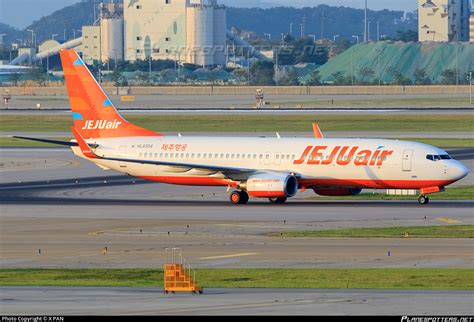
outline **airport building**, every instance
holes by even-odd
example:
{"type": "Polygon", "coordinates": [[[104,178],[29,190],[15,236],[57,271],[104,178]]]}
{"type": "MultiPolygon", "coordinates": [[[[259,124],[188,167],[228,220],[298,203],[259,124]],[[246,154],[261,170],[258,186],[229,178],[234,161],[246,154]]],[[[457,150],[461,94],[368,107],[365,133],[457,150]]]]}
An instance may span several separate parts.
{"type": "Polygon", "coordinates": [[[419,14],[419,41],[424,42],[432,41],[437,42],[444,42],[465,41],[469,41],[469,28],[470,0],[419,0],[418,10],[419,14]]]}

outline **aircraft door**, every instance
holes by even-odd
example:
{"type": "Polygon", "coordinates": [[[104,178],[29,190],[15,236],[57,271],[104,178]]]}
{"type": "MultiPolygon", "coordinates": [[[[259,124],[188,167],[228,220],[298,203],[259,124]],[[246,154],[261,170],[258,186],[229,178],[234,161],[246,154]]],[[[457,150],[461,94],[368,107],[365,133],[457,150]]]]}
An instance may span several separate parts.
{"type": "Polygon", "coordinates": [[[414,150],[408,149],[404,151],[402,163],[402,167],[403,171],[411,171],[412,169],[412,158],[414,150]]]}

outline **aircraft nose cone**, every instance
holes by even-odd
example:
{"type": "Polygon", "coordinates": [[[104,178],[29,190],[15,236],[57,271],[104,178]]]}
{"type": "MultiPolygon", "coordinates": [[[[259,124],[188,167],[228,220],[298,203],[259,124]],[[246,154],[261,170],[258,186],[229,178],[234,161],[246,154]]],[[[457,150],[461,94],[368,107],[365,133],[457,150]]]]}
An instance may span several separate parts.
{"type": "Polygon", "coordinates": [[[450,172],[452,173],[453,179],[457,181],[460,180],[468,175],[469,172],[467,167],[461,163],[456,161],[456,163],[452,168],[450,172]]]}

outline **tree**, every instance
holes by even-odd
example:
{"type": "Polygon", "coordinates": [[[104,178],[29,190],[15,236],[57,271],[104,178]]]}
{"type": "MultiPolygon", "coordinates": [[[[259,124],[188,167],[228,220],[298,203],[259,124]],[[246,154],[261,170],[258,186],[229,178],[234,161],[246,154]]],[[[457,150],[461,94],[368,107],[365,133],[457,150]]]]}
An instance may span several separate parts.
{"type": "Polygon", "coordinates": [[[421,69],[417,68],[414,73],[415,81],[413,82],[417,85],[427,85],[431,84],[431,81],[429,77],[428,77],[425,69],[421,69]]]}
{"type": "Polygon", "coordinates": [[[291,86],[295,86],[300,84],[298,76],[298,74],[292,69],[282,78],[280,83],[283,85],[291,86]]]}
{"type": "Polygon", "coordinates": [[[453,69],[445,69],[441,74],[442,78],[441,83],[447,85],[455,85],[456,83],[456,71],[453,69]]]}
{"type": "Polygon", "coordinates": [[[346,77],[345,77],[343,72],[339,71],[336,72],[332,74],[332,76],[334,79],[335,86],[336,85],[346,85],[347,83],[346,77]]]}
{"type": "Polygon", "coordinates": [[[18,82],[20,79],[20,74],[16,72],[15,72],[11,74],[10,74],[9,78],[10,82],[12,82],[14,87],[18,86],[18,82]]]}
{"type": "Polygon", "coordinates": [[[34,67],[35,68],[30,68],[28,72],[27,77],[33,81],[38,83],[40,87],[41,86],[45,86],[44,85],[46,78],[46,72],[42,68],[34,67]]]}
{"type": "Polygon", "coordinates": [[[393,77],[393,83],[396,85],[411,85],[412,83],[411,79],[410,79],[406,77],[401,73],[399,71],[395,71],[393,77]]]}
{"type": "Polygon", "coordinates": [[[363,84],[367,84],[371,82],[369,81],[375,76],[375,72],[371,69],[368,67],[364,67],[359,70],[360,77],[363,84]]]}
{"type": "Polygon", "coordinates": [[[251,78],[251,83],[257,85],[274,85],[274,66],[273,62],[263,61],[257,61],[252,64],[250,68],[251,78]]]}
{"type": "Polygon", "coordinates": [[[238,82],[243,83],[245,82],[248,76],[248,71],[246,69],[240,68],[238,69],[236,69],[233,73],[234,77],[236,78],[238,82]]]}
{"type": "Polygon", "coordinates": [[[310,78],[310,79],[307,85],[315,86],[316,85],[321,85],[321,76],[319,71],[317,70],[315,70],[311,73],[310,78]]]}
{"type": "Polygon", "coordinates": [[[397,41],[410,42],[417,42],[418,40],[418,32],[411,30],[407,30],[409,31],[397,31],[394,39],[397,41]]]}

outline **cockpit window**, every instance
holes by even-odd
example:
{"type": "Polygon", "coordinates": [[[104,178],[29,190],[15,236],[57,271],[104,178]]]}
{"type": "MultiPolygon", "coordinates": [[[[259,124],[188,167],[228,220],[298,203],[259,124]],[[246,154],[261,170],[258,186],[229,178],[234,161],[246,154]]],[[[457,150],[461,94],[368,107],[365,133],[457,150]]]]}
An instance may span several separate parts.
{"type": "Polygon", "coordinates": [[[446,160],[450,160],[453,159],[448,155],[446,154],[444,155],[428,155],[425,157],[429,160],[434,161],[446,160]]]}

